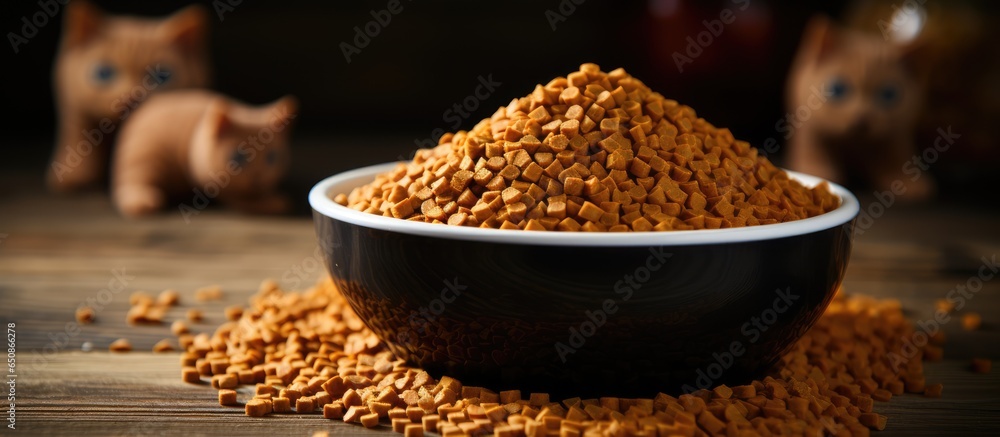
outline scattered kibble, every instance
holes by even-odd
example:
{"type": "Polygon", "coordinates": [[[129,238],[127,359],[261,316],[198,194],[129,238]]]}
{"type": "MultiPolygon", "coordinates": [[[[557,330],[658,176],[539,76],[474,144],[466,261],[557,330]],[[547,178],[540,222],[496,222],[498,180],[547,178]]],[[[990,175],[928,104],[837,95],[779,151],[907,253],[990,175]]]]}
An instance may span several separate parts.
{"type": "Polygon", "coordinates": [[[272,404],[270,400],[262,399],[258,399],[254,398],[246,402],[245,407],[245,414],[250,417],[261,417],[272,412],[272,404]]]}
{"type": "Polygon", "coordinates": [[[935,307],[936,309],[945,313],[950,313],[955,310],[955,304],[947,299],[939,299],[935,301],[935,307]]]}
{"type": "Polygon", "coordinates": [[[187,318],[190,322],[197,323],[203,321],[203,312],[198,309],[189,309],[186,314],[187,318]]]}
{"type": "Polygon", "coordinates": [[[983,358],[974,358],[971,363],[971,368],[973,372],[983,374],[989,373],[991,370],[991,360],[983,358]]]}
{"type": "Polygon", "coordinates": [[[153,298],[147,292],[143,291],[135,291],[130,295],[129,302],[130,306],[135,306],[144,304],[149,305],[153,304],[153,298]]]}
{"type": "Polygon", "coordinates": [[[94,322],[96,315],[94,309],[88,306],[80,306],[75,313],[75,318],[79,324],[89,324],[94,322]]]}
{"type": "Polygon", "coordinates": [[[239,319],[242,315],[243,311],[243,307],[239,305],[227,306],[224,311],[226,319],[232,321],[240,320],[239,319]]]}
{"type": "Polygon", "coordinates": [[[132,346],[129,340],[123,338],[119,338],[111,343],[109,346],[109,350],[112,352],[128,352],[132,350],[132,346]]]}
{"type": "Polygon", "coordinates": [[[663,97],[621,69],[603,73],[596,64],[583,64],[578,71],[536,87],[530,95],[512,101],[470,130],[444,134],[435,148],[418,150],[413,160],[375,178],[373,182],[353,190],[349,195],[336,195],[334,200],[351,208],[385,217],[462,226],[540,231],[656,231],[741,227],[786,222],[819,215],[837,208],[839,201],[824,184],[810,189],[793,180],[747,143],[736,139],[728,129],[716,127],[696,115],[694,109],[663,97]]]}
{"type": "Polygon", "coordinates": [[[158,295],[156,303],[163,306],[172,306],[177,305],[180,301],[180,297],[177,291],[168,289],[163,291],[158,295]]]}
{"type": "Polygon", "coordinates": [[[225,406],[229,406],[238,405],[237,398],[237,391],[230,389],[222,389],[218,391],[218,401],[220,405],[225,406]]]}
{"type": "Polygon", "coordinates": [[[970,312],[963,315],[962,320],[962,325],[965,330],[969,331],[973,331],[978,330],[981,326],[982,320],[979,314],[974,312],[970,312]]]}
{"type": "Polygon", "coordinates": [[[154,344],[151,351],[158,353],[170,352],[175,350],[175,349],[170,339],[163,339],[154,344]]]}
{"type": "Polygon", "coordinates": [[[184,321],[180,320],[175,320],[171,325],[171,332],[176,336],[180,336],[189,332],[190,332],[188,327],[184,321]]]}
{"type": "Polygon", "coordinates": [[[187,383],[197,384],[201,383],[200,374],[197,368],[193,367],[182,367],[182,380],[187,383]]]}
{"type": "Polygon", "coordinates": [[[195,291],[195,299],[200,302],[213,301],[221,300],[223,295],[221,287],[217,285],[205,287],[199,289],[195,291]]]}
{"type": "Polygon", "coordinates": [[[373,428],[384,422],[406,437],[434,433],[445,435],[472,435],[491,432],[504,436],[553,434],[566,435],[637,433],[645,429],[655,434],[708,435],[735,432],[770,434],[775,428],[795,434],[863,434],[886,428],[888,417],[874,412],[875,401],[889,401],[894,395],[909,392],[939,398],[944,386],[925,382],[922,363],[925,349],[899,363],[889,356],[900,352],[915,330],[903,315],[899,302],[838,294],[814,327],[781,359],[778,371],[758,381],[731,387],[723,385],[677,396],[661,393],[646,399],[607,398],[554,400],[546,393],[523,393],[518,390],[494,391],[484,387],[466,386],[448,375],[437,379],[397,358],[363,325],[329,279],[302,293],[285,292],[274,286],[262,287],[237,321],[224,323],[213,335],[195,335],[182,355],[182,378],[187,382],[200,382],[201,375],[210,377],[214,389],[233,390],[240,385],[254,386],[255,396],[245,404],[245,413],[251,418],[280,413],[322,411],[322,417],[373,428]]]}

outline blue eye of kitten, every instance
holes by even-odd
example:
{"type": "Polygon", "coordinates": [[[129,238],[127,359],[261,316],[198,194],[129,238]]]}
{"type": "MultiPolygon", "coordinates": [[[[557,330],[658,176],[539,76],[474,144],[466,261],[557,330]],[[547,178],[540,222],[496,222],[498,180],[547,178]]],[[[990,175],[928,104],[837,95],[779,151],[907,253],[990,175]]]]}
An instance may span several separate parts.
{"type": "Polygon", "coordinates": [[[93,78],[97,83],[102,84],[107,84],[111,82],[117,75],[117,71],[114,66],[104,62],[102,62],[95,67],[93,71],[93,78]]]}
{"type": "Polygon", "coordinates": [[[878,89],[876,97],[878,102],[884,107],[889,107],[895,104],[899,100],[900,94],[899,90],[894,84],[886,84],[878,89]]]}
{"type": "Polygon", "coordinates": [[[167,82],[171,79],[173,73],[170,68],[157,66],[153,71],[152,74],[154,78],[159,84],[163,84],[167,82]]]}
{"type": "Polygon", "coordinates": [[[247,163],[247,157],[242,153],[238,150],[235,150],[232,155],[230,159],[235,165],[241,167],[247,163]]]}
{"type": "Polygon", "coordinates": [[[828,85],[828,95],[832,101],[837,101],[842,100],[849,93],[850,89],[846,82],[843,79],[837,78],[831,81],[828,85]]]}

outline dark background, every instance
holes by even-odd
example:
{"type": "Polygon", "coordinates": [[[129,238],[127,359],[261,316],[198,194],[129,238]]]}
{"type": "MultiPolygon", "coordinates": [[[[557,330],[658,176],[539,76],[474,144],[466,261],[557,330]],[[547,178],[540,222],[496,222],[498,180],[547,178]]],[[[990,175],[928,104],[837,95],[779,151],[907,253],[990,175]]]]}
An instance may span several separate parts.
{"type": "MultiPolygon", "coordinates": [[[[737,137],[759,146],[769,137],[784,143],[774,124],[784,116],[784,81],[807,19],[818,12],[840,18],[850,6],[846,1],[780,2],[756,0],[680,74],[671,56],[686,49],[687,40],[705,29],[702,20],[717,18],[720,10],[739,6],[731,0],[684,2],[671,0],[562,2],[576,9],[552,30],[545,11],[559,11],[560,2],[527,0],[494,2],[400,0],[404,9],[348,64],[339,46],[354,39],[355,29],[372,20],[371,11],[384,9],[387,2],[314,2],[288,0],[280,1],[244,1],[219,17],[211,1],[200,1],[209,11],[215,89],[248,103],[264,103],[290,92],[302,102],[295,133],[296,160],[310,164],[297,178],[303,188],[322,177],[347,168],[406,157],[437,128],[451,131],[451,123],[442,119],[444,112],[473,92],[481,75],[503,83],[460,127],[466,130],[513,98],[529,94],[535,85],[576,70],[582,62],[597,62],[606,72],[620,66],[664,95],[691,106],[714,125],[730,127],[737,137]]],[[[14,54],[9,44],[3,50],[3,100],[7,105],[4,134],[8,151],[0,169],[37,167],[39,182],[51,147],[55,123],[51,90],[51,66],[62,26],[62,11],[14,54]]],[[[161,17],[191,3],[186,1],[94,1],[106,13],[161,17]]],[[[36,0],[5,4],[1,27],[6,32],[21,30],[21,18],[41,10],[36,0]]],[[[972,2],[977,7],[996,16],[996,2],[972,2]]],[[[965,194],[967,186],[951,191],[965,194]]],[[[774,159],[781,163],[781,150],[774,159]]]]}

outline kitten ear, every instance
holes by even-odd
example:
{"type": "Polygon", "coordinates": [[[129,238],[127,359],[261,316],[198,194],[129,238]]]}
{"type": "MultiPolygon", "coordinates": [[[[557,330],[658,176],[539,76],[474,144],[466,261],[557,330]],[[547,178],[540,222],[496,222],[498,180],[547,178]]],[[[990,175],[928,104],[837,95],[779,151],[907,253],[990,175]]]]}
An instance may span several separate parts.
{"type": "Polygon", "coordinates": [[[265,107],[267,111],[273,119],[275,124],[280,124],[284,125],[289,123],[297,116],[298,106],[298,101],[296,97],[291,95],[286,95],[265,107]]]}
{"type": "Polygon", "coordinates": [[[205,113],[203,123],[211,138],[220,138],[232,130],[234,126],[234,122],[229,113],[229,108],[227,103],[221,100],[215,100],[210,104],[205,113]]]}
{"type": "Polygon", "coordinates": [[[66,6],[64,26],[64,33],[63,40],[66,45],[70,47],[81,45],[91,39],[98,31],[104,18],[104,14],[96,7],[89,2],[84,0],[74,0],[66,6]]]}
{"type": "Polygon", "coordinates": [[[171,43],[189,51],[202,50],[205,45],[208,27],[207,11],[201,5],[193,5],[181,9],[165,19],[160,26],[160,33],[171,43]]]}
{"type": "Polygon", "coordinates": [[[800,51],[805,57],[804,61],[814,64],[818,63],[830,55],[836,44],[836,40],[838,33],[836,26],[831,19],[824,15],[820,14],[812,17],[807,24],[803,33],[802,41],[800,51]]]}

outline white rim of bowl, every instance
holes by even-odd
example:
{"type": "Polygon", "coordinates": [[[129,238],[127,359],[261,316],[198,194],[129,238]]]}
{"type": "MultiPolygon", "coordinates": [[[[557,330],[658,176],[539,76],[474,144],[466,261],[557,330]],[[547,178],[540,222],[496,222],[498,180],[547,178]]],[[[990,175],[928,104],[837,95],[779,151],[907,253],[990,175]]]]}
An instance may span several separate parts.
{"type": "MultiPolygon", "coordinates": [[[[371,182],[377,174],[392,170],[399,163],[393,162],[359,168],[334,175],[317,183],[309,192],[309,203],[314,210],[330,218],[369,228],[428,237],[507,244],[559,246],[663,246],[698,245],[745,242],[783,238],[818,232],[846,224],[859,213],[859,201],[850,191],[839,185],[828,182],[831,192],[841,198],[841,204],[837,209],[818,216],[789,222],[775,224],[723,229],[612,233],[558,232],[539,232],[478,228],[409,221],[357,211],[338,204],[331,197],[341,193],[348,194],[356,187],[371,182]]],[[[825,181],[820,178],[786,170],[791,177],[809,187],[815,186],[825,181]]]]}

